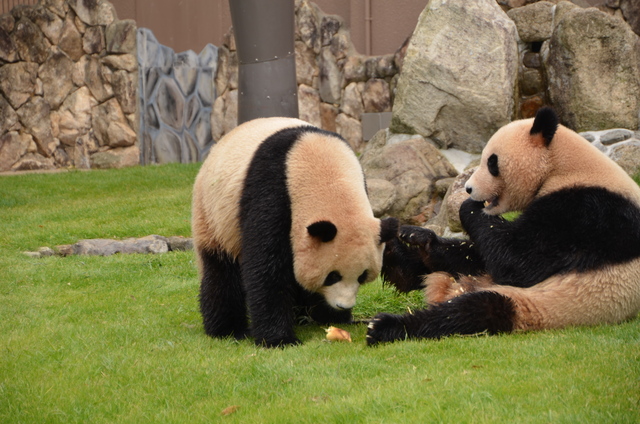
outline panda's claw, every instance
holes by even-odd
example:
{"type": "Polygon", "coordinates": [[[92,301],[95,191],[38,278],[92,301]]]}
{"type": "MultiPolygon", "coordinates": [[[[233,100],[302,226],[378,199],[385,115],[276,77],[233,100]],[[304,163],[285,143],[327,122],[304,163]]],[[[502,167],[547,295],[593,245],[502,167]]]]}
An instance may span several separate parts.
{"type": "Polygon", "coordinates": [[[397,315],[386,314],[379,314],[370,321],[367,332],[366,341],[368,346],[373,346],[382,342],[391,342],[403,339],[407,337],[405,326],[401,321],[401,316],[397,315]]]}

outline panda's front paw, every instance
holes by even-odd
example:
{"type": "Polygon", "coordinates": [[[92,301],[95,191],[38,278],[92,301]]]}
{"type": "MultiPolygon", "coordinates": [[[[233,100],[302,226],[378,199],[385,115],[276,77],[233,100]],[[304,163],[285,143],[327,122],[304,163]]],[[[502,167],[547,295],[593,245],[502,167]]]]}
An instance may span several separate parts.
{"type": "Polygon", "coordinates": [[[400,228],[399,234],[399,238],[404,242],[411,245],[415,245],[428,250],[431,244],[437,239],[437,235],[431,230],[417,226],[405,225],[400,228]]]}
{"type": "Polygon", "coordinates": [[[369,323],[366,337],[367,345],[372,346],[382,342],[392,342],[398,340],[403,340],[407,338],[407,333],[404,325],[401,320],[401,316],[382,313],[375,316],[369,323]]]}
{"type": "Polygon", "coordinates": [[[461,217],[464,215],[471,214],[481,211],[485,208],[484,202],[478,201],[468,198],[461,205],[459,212],[461,217]]]}

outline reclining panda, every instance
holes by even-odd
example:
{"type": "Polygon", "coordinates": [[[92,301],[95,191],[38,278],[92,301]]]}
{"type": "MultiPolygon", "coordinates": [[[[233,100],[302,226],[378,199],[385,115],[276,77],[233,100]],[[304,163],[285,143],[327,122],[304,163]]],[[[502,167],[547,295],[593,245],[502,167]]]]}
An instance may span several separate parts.
{"type": "Polygon", "coordinates": [[[410,226],[401,227],[399,238],[387,242],[382,272],[385,279],[402,291],[424,288],[429,308],[404,315],[379,314],[370,322],[367,337],[368,345],[410,338],[436,338],[453,334],[491,333],[558,328],[566,326],[621,322],[635,317],[640,309],[640,188],[621,168],[578,134],[558,124],[558,118],[552,109],[542,108],[534,118],[512,122],[495,133],[483,151],[480,165],[467,182],[466,189],[470,196],[460,207],[460,218],[469,240],[440,238],[428,229],[410,226]],[[509,211],[522,211],[521,215],[511,222],[500,216],[509,211]]]}

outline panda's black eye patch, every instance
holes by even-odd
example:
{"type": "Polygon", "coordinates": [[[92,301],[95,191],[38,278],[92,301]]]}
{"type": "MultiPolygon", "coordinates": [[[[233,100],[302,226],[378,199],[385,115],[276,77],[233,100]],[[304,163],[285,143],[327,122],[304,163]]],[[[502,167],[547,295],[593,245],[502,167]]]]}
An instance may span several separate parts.
{"type": "Polygon", "coordinates": [[[329,273],[325,279],[324,284],[324,286],[330,286],[339,282],[343,279],[340,273],[336,271],[333,271],[329,273]]]}
{"type": "Polygon", "coordinates": [[[487,163],[488,169],[490,174],[495,177],[498,177],[499,175],[498,156],[495,154],[493,154],[488,158],[487,163]]]}
{"type": "Polygon", "coordinates": [[[360,284],[362,284],[367,280],[368,272],[366,269],[357,279],[360,284]]]}

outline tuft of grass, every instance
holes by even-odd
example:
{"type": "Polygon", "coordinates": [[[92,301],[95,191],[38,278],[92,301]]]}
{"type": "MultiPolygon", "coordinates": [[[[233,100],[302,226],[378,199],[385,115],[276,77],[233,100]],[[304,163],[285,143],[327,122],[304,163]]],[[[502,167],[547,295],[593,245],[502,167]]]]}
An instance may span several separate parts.
{"type": "MultiPolygon", "coordinates": [[[[324,329],[313,324],[297,327],[303,346],[270,350],[256,348],[251,340],[214,340],[204,335],[197,304],[198,280],[192,252],[172,252],[162,255],[116,255],[108,257],[50,257],[33,260],[20,252],[40,247],[71,243],[83,238],[122,238],[152,234],[189,236],[191,187],[198,165],[168,165],[118,170],[0,177],[0,211],[3,228],[0,237],[0,423],[42,423],[181,423],[218,422],[241,423],[345,423],[424,422],[525,423],[554,422],[634,423],[640,421],[640,319],[617,325],[495,336],[451,337],[436,341],[410,341],[369,348],[365,345],[366,324],[342,326],[352,333],[353,343],[329,343],[324,340],[324,329]]],[[[422,306],[421,293],[400,294],[376,282],[363,286],[354,315],[363,320],[379,312],[399,313],[422,306]]]]}

